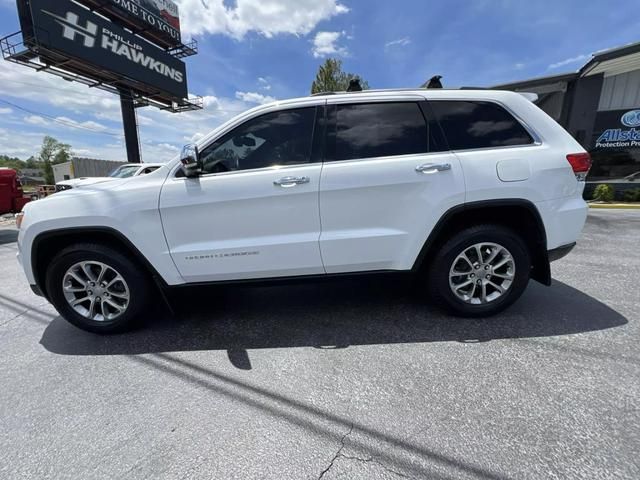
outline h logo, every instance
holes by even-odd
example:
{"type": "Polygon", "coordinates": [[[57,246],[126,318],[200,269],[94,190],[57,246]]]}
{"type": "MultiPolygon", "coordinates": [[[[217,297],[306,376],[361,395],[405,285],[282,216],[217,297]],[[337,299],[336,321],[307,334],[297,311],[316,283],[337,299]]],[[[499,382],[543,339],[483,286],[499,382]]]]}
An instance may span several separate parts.
{"type": "Polygon", "coordinates": [[[63,28],[63,37],[70,40],[75,40],[76,36],[79,36],[83,38],[84,46],[90,48],[95,45],[97,30],[97,25],[87,20],[86,27],[80,26],[78,15],[72,12],[67,12],[66,17],[61,17],[45,10],[43,12],[54,18],[63,28]]]}

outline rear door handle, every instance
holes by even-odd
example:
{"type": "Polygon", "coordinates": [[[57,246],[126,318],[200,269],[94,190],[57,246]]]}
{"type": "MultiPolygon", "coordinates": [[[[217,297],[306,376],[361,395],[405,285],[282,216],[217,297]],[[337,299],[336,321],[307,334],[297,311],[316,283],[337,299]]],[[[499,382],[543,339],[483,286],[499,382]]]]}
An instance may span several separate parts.
{"type": "Polygon", "coordinates": [[[292,187],[298,185],[310,183],[310,178],[305,176],[299,177],[287,176],[273,182],[274,185],[286,188],[292,187]]]}
{"type": "Polygon", "coordinates": [[[416,172],[423,173],[434,173],[446,171],[451,170],[451,164],[447,163],[443,164],[438,164],[428,163],[420,165],[415,168],[416,172]]]}

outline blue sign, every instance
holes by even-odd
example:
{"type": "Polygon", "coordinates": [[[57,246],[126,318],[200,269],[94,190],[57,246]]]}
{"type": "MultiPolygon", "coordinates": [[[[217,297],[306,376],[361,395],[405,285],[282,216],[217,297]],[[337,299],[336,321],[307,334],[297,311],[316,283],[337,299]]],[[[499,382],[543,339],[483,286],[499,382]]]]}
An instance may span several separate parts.
{"type": "Polygon", "coordinates": [[[621,118],[621,123],[628,127],[636,127],[640,126],[640,110],[633,110],[625,113],[621,118]]]}
{"type": "MultiPolygon", "coordinates": [[[[630,128],[610,128],[603,131],[598,137],[595,143],[595,148],[640,148],[640,129],[635,127],[640,127],[640,109],[636,109],[624,113],[620,118],[620,112],[600,112],[597,124],[605,123],[612,120],[617,117],[622,125],[630,128]],[[616,115],[616,117],[611,116],[616,115]]],[[[596,125],[596,131],[598,130],[596,125]]]]}

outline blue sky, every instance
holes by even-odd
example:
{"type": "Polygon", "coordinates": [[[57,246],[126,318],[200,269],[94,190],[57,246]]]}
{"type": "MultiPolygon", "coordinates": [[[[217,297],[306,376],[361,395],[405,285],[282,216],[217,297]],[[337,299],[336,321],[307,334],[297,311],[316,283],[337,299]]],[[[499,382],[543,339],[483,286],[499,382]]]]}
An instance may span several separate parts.
{"type": "MultiPolygon", "coordinates": [[[[190,92],[205,96],[205,109],[201,112],[174,115],[148,108],[138,109],[144,161],[166,161],[174,156],[182,144],[197,138],[237,113],[268,100],[307,95],[318,66],[327,56],[343,59],[345,69],[367,79],[372,88],[417,87],[434,74],[443,75],[445,86],[488,86],[503,82],[577,70],[595,51],[640,41],[635,0],[617,2],[564,0],[547,1],[489,0],[464,1],[392,0],[179,0],[184,35],[199,40],[200,54],[187,60],[190,92]]],[[[36,153],[43,136],[49,134],[72,145],[76,154],[109,159],[125,159],[118,99],[112,95],[76,85],[0,60],[0,152],[25,158],[36,153]]],[[[7,34],[19,30],[14,0],[0,0],[0,33],[7,34]]]]}

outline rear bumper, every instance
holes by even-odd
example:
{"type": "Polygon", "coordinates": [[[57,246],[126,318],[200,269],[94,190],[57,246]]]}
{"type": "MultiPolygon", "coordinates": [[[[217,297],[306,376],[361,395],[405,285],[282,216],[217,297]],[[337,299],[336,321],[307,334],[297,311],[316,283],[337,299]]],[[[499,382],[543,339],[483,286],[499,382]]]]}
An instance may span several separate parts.
{"type": "Polygon", "coordinates": [[[548,255],[549,263],[560,259],[566,256],[572,251],[576,244],[574,241],[573,243],[565,245],[552,249],[548,251],[548,255]]]}

